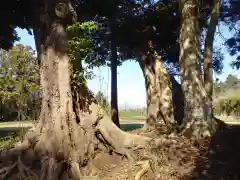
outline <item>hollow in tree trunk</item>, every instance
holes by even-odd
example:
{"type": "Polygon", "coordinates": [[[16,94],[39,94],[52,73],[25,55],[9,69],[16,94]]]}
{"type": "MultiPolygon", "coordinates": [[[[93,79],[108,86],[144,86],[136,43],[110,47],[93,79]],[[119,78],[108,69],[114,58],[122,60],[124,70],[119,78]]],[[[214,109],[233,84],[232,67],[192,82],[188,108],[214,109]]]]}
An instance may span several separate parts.
{"type": "Polygon", "coordinates": [[[171,82],[172,98],[173,103],[174,115],[175,120],[178,124],[180,126],[183,120],[184,116],[184,99],[183,92],[181,86],[176,80],[174,77],[175,76],[170,75],[171,82]]]}
{"type": "Polygon", "coordinates": [[[180,0],[181,16],[181,20],[180,43],[180,65],[181,83],[184,94],[184,114],[185,116],[183,122],[183,133],[197,138],[201,138],[210,135],[213,131],[212,120],[207,120],[205,116],[206,108],[206,102],[205,104],[206,96],[206,92],[203,85],[203,79],[201,76],[201,68],[200,61],[201,63],[200,54],[200,47],[199,36],[200,32],[198,18],[198,4],[197,0],[180,0]]]}

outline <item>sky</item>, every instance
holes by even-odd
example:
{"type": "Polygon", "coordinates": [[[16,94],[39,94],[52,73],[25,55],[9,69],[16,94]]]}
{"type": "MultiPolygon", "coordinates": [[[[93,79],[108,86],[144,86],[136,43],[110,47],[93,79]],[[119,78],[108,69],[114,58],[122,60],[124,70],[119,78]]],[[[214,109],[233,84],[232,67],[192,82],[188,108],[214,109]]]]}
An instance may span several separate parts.
{"type": "MultiPolygon", "coordinates": [[[[146,95],[144,79],[143,75],[138,63],[132,59],[131,61],[127,61],[122,64],[123,65],[118,67],[118,103],[120,108],[140,108],[146,106],[146,95]]],[[[222,51],[224,54],[224,66],[223,73],[218,76],[214,73],[214,79],[218,78],[220,81],[224,81],[229,74],[236,75],[239,77],[240,71],[234,70],[230,65],[231,62],[237,58],[229,55],[223,45],[224,39],[230,36],[230,32],[227,28],[222,26],[218,31],[221,31],[221,37],[218,32],[216,35],[214,45],[216,47],[223,47],[222,51]]],[[[95,68],[94,71],[95,75],[96,75],[94,79],[88,81],[88,86],[95,94],[101,90],[110,101],[111,88],[111,83],[110,78],[111,72],[109,67],[102,67],[100,68],[95,68]]],[[[33,35],[29,35],[27,31],[22,29],[16,28],[18,35],[21,39],[15,43],[20,43],[24,45],[30,45],[35,50],[35,43],[33,35]]]]}

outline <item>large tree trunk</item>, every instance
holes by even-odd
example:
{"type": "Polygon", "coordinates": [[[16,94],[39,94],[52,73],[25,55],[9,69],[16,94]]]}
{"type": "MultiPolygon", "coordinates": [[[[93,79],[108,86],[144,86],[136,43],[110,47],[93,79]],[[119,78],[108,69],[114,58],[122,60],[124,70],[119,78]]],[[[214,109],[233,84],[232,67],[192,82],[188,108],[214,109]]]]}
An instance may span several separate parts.
{"type": "Polygon", "coordinates": [[[164,66],[162,61],[156,52],[149,51],[147,55],[142,56],[139,63],[144,75],[147,94],[147,118],[145,124],[145,128],[154,128],[157,126],[165,126],[169,130],[175,129],[177,124],[174,118],[174,110],[172,98],[171,81],[170,76],[164,66]]]}
{"type": "MultiPolygon", "coordinates": [[[[69,173],[73,179],[80,179],[81,174],[79,170],[79,164],[83,164],[86,157],[87,157],[85,153],[88,149],[83,145],[88,143],[88,138],[84,137],[84,130],[77,125],[75,113],[73,110],[73,106],[72,95],[70,85],[70,63],[67,52],[68,52],[68,42],[66,28],[69,19],[75,16],[71,6],[70,2],[66,1],[57,2],[48,0],[50,1],[45,1],[44,8],[44,18],[41,19],[43,22],[38,32],[35,28],[36,44],[41,64],[41,68],[40,72],[42,91],[42,106],[40,118],[35,131],[27,134],[22,146],[22,151],[29,151],[31,146],[36,157],[38,157],[41,161],[41,179],[58,180],[63,175],[64,169],[69,169],[69,173]],[[67,161],[70,168],[67,168],[64,162],[67,161]]],[[[17,166],[24,166],[22,163],[17,166]]],[[[27,159],[31,159],[29,156],[27,159]]]]}
{"type": "Polygon", "coordinates": [[[180,43],[180,63],[181,83],[184,94],[184,115],[183,128],[184,128],[183,132],[190,136],[198,138],[205,136],[209,136],[213,131],[212,124],[212,120],[206,119],[205,114],[207,108],[205,103],[206,97],[206,93],[203,84],[203,79],[201,76],[201,68],[200,61],[201,63],[200,54],[200,45],[199,38],[200,32],[198,19],[199,15],[198,11],[198,4],[199,4],[197,0],[180,0],[181,20],[180,43]]]}
{"type": "Polygon", "coordinates": [[[212,105],[213,85],[213,67],[212,63],[213,55],[213,47],[214,35],[216,30],[217,22],[218,24],[218,19],[220,8],[220,0],[215,0],[214,7],[213,7],[211,15],[210,20],[208,27],[207,33],[205,41],[204,62],[204,84],[205,90],[207,94],[207,99],[206,101],[207,105],[207,109],[208,111],[206,115],[208,119],[211,119],[213,115],[212,105]]]}
{"type": "Polygon", "coordinates": [[[120,126],[119,119],[118,102],[118,96],[117,79],[117,64],[118,59],[117,50],[115,39],[114,33],[115,35],[116,24],[115,19],[111,18],[110,20],[111,38],[110,37],[111,41],[111,110],[112,120],[118,127],[120,126]]]}

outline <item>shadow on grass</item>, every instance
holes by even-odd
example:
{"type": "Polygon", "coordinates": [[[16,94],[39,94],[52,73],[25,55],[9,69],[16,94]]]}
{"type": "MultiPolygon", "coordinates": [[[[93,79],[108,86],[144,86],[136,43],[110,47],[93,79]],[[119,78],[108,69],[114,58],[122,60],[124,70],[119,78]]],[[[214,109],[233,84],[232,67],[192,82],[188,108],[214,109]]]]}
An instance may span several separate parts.
{"type": "Polygon", "coordinates": [[[24,127],[26,128],[20,127],[3,127],[5,128],[0,128],[0,138],[9,136],[13,136],[19,134],[25,134],[23,133],[27,132],[28,129],[30,129],[30,127],[24,127]]]}
{"type": "Polygon", "coordinates": [[[121,124],[120,127],[123,131],[132,131],[143,127],[143,124],[137,124],[131,123],[133,124],[121,124]]]}
{"type": "Polygon", "coordinates": [[[212,137],[210,142],[209,149],[201,152],[201,156],[198,157],[195,163],[195,169],[188,175],[183,176],[180,180],[193,180],[197,179],[210,180],[240,180],[240,125],[232,125],[222,130],[218,130],[212,137]]]}

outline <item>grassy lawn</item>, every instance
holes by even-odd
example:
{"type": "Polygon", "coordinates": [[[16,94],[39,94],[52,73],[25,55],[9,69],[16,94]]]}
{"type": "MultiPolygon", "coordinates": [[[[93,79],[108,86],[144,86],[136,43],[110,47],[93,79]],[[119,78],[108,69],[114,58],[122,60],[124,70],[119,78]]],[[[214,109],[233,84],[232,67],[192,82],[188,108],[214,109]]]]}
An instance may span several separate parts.
{"type": "Polygon", "coordinates": [[[119,113],[120,119],[126,120],[124,119],[131,120],[144,120],[145,118],[145,112],[141,111],[120,111],[119,113]]]}

